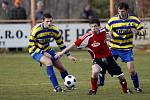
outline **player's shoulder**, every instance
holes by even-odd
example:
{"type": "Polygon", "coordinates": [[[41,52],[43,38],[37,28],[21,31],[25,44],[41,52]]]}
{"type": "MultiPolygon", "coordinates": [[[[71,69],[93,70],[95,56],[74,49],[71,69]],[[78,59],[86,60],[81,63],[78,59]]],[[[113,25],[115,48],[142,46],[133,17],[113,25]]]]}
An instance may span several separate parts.
{"type": "Polygon", "coordinates": [[[51,25],[50,28],[51,29],[58,31],[59,31],[59,27],[58,27],[55,25],[51,25]]]}
{"type": "Polygon", "coordinates": [[[129,19],[138,20],[139,20],[138,16],[137,16],[134,14],[129,14],[129,19]]]}
{"type": "Polygon", "coordinates": [[[119,18],[118,14],[113,16],[108,20],[108,23],[118,20],[119,20],[119,18]]]}
{"type": "Polygon", "coordinates": [[[87,33],[80,37],[80,39],[84,39],[92,36],[93,34],[93,32],[92,31],[88,31],[87,33]]]}
{"type": "Polygon", "coordinates": [[[38,23],[40,24],[36,24],[32,29],[32,35],[36,35],[35,34],[43,29],[42,27],[42,23],[38,23]]]}
{"type": "Polygon", "coordinates": [[[33,30],[37,30],[42,28],[42,23],[38,23],[40,24],[36,24],[32,29],[33,30]]]}

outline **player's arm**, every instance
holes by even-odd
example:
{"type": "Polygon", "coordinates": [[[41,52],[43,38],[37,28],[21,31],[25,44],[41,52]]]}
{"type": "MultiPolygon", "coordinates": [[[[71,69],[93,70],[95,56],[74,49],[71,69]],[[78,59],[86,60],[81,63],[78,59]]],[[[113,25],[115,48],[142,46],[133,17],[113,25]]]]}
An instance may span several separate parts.
{"type": "Polygon", "coordinates": [[[115,35],[116,34],[117,35],[114,31],[113,33],[112,27],[110,24],[111,22],[111,18],[106,25],[104,26],[106,27],[104,27],[108,37],[110,38],[114,32],[115,35]]]}
{"type": "Polygon", "coordinates": [[[132,23],[134,25],[130,25],[135,27],[136,28],[131,28],[131,31],[136,34],[140,36],[144,36],[146,33],[146,29],[145,31],[144,26],[142,22],[136,17],[135,18],[136,22],[132,23]]]}
{"type": "MultiPolygon", "coordinates": [[[[58,28],[57,27],[56,32],[54,35],[54,38],[57,44],[61,51],[65,49],[66,47],[66,45],[64,43],[61,33],[60,33],[58,28]]],[[[65,53],[66,56],[70,56],[70,52],[68,51],[66,52],[65,53]]]]}
{"type": "MultiPolygon", "coordinates": [[[[75,48],[75,44],[74,43],[70,45],[64,49],[60,52],[58,52],[55,56],[55,58],[59,58],[63,56],[66,52],[70,51],[74,46],[75,48]]],[[[69,59],[76,62],[77,60],[78,59],[70,55],[66,57],[68,57],[68,59],[69,59]]]]}
{"type": "Polygon", "coordinates": [[[66,53],[64,52],[67,52],[73,48],[74,46],[75,48],[75,43],[74,43],[70,45],[60,52],[57,53],[57,56],[62,56],[66,53]]]}
{"type": "Polygon", "coordinates": [[[30,54],[32,52],[39,52],[44,54],[44,51],[38,48],[37,49],[36,42],[36,38],[32,33],[29,38],[29,42],[28,46],[30,54]]]}
{"type": "MultiPolygon", "coordinates": [[[[66,46],[63,41],[61,33],[60,33],[58,28],[55,27],[56,33],[54,34],[54,38],[58,46],[61,50],[62,52],[66,47],[66,46]]],[[[76,61],[77,59],[70,54],[69,50],[65,51],[64,53],[68,58],[69,60],[76,61]]],[[[56,55],[55,58],[57,58],[56,55]]]]}

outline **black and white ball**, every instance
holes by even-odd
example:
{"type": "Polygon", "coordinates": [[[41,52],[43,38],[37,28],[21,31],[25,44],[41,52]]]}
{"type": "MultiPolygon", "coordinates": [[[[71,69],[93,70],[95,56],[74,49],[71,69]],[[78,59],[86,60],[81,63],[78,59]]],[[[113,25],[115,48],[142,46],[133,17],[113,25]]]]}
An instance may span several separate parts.
{"type": "Polygon", "coordinates": [[[76,83],[76,78],[72,75],[67,75],[64,80],[64,85],[69,88],[71,88],[75,87],[76,83]]]}

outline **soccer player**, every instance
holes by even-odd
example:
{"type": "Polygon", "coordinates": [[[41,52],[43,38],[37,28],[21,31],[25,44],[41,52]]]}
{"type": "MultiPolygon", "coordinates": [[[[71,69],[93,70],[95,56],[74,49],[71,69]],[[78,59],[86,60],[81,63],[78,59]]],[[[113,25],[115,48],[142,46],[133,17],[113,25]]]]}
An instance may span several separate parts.
{"type": "Polygon", "coordinates": [[[87,48],[89,53],[90,53],[93,61],[92,69],[91,82],[92,88],[89,92],[88,95],[95,95],[97,91],[98,86],[97,85],[98,75],[101,70],[103,70],[103,68],[106,68],[110,75],[112,76],[116,75],[119,80],[120,84],[122,88],[123,93],[130,93],[130,91],[127,86],[127,83],[123,74],[120,67],[115,61],[111,53],[111,52],[108,47],[106,41],[106,34],[105,29],[98,28],[100,27],[100,22],[99,20],[94,18],[95,19],[91,19],[89,23],[91,30],[78,39],[72,44],[62,51],[57,53],[55,57],[60,57],[66,52],[70,50],[71,48],[76,47],[83,48],[87,48]]]}
{"type": "MultiPolygon", "coordinates": [[[[65,69],[63,64],[61,63],[60,59],[56,58],[54,58],[55,54],[55,52],[51,47],[49,43],[51,39],[54,39],[61,50],[65,49],[66,47],[62,39],[61,33],[59,32],[59,28],[53,25],[52,23],[53,19],[51,15],[48,13],[47,13],[43,15],[43,19],[42,23],[38,24],[33,27],[31,35],[30,34],[29,44],[28,49],[29,47],[29,52],[33,59],[45,65],[46,65],[47,69],[47,74],[49,78],[52,83],[55,92],[63,92],[63,90],[58,83],[53,67],[54,66],[59,70],[62,78],[63,80],[68,74],[67,70],[65,69]]],[[[66,56],[70,59],[74,59],[74,57],[70,55],[70,53],[69,52],[65,52],[66,56]]]]}
{"type": "Polygon", "coordinates": [[[124,61],[127,65],[128,70],[130,74],[136,92],[142,92],[142,89],[140,88],[138,75],[136,71],[135,70],[133,60],[134,62],[133,54],[133,50],[132,52],[133,46],[133,36],[134,34],[143,35],[145,34],[145,31],[143,25],[139,19],[135,16],[132,15],[128,13],[129,6],[126,3],[122,2],[123,3],[119,3],[118,8],[118,14],[113,17],[109,19],[108,23],[106,25],[106,32],[107,30],[110,34],[110,38],[109,45],[111,49],[113,55],[116,60],[117,60],[118,57],[120,57],[123,63],[124,61]]]}

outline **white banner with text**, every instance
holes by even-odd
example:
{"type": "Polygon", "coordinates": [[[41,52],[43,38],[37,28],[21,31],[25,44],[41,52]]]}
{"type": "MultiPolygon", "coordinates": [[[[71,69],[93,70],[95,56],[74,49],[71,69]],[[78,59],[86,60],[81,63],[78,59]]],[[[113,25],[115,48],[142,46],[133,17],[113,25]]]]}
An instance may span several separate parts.
{"type": "MultiPolygon", "coordinates": [[[[4,48],[19,47],[27,47],[28,45],[28,36],[30,35],[31,31],[31,24],[0,24],[0,48],[4,48]]],[[[60,28],[60,32],[62,33],[63,39],[66,45],[68,45],[73,42],[88,31],[89,29],[89,24],[87,23],[62,23],[58,24],[54,24],[60,28]]],[[[148,22],[144,22],[145,27],[146,31],[146,35],[144,36],[139,36],[135,35],[134,37],[134,41],[135,45],[141,45],[150,44],[150,23],[148,22]]],[[[57,46],[54,40],[53,39],[50,43],[50,44],[52,47],[56,47],[57,46]]],[[[102,27],[106,26],[105,25],[105,23],[101,23],[102,27]]]]}

